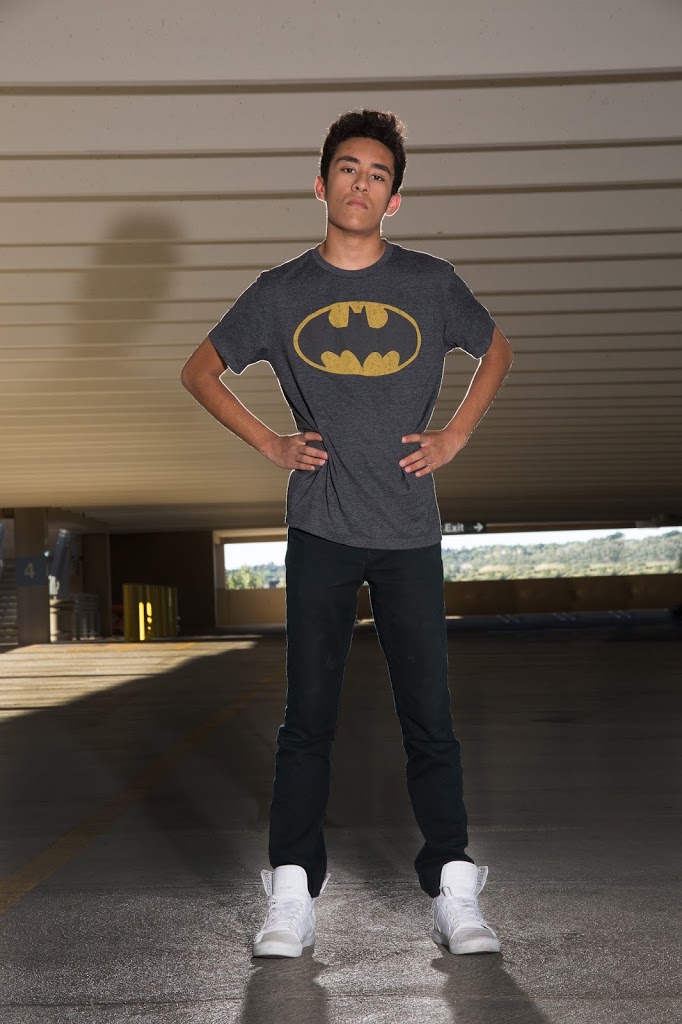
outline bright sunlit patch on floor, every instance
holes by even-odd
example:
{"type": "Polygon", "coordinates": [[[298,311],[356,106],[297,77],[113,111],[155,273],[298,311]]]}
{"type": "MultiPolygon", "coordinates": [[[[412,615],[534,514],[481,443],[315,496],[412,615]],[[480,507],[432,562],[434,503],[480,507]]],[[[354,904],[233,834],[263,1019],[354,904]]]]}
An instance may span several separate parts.
{"type": "Polygon", "coordinates": [[[0,723],[49,708],[62,706],[116,689],[127,683],[144,679],[150,685],[190,661],[223,655],[225,651],[248,650],[256,646],[257,640],[240,639],[206,644],[156,640],[152,643],[90,645],[82,643],[32,645],[7,651],[0,659],[0,723]]]}

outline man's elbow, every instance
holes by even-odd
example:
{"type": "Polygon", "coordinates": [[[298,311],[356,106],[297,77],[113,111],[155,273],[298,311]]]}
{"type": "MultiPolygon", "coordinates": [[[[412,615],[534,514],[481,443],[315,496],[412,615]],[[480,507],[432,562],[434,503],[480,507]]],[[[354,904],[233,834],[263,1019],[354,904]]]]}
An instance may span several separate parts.
{"type": "Polygon", "coordinates": [[[194,363],[190,359],[184,365],[180,373],[180,381],[182,385],[190,394],[194,394],[197,388],[197,384],[201,380],[202,374],[201,368],[194,363]]]}
{"type": "Polygon", "coordinates": [[[191,385],[192,373],[187,362],[182,368],[180,375],[180,381],[182,385],[186,390],[191,391],[191,385]]]}
{"type": "Polygon", "coordinates": [[[180,375],[181,382],[187,390],[191,390],[191,384],[199,376],[209,375],[219,377],[224,373],[225,369],[221,359],[208,336],[190,356],[183,366],[180,375]]]}

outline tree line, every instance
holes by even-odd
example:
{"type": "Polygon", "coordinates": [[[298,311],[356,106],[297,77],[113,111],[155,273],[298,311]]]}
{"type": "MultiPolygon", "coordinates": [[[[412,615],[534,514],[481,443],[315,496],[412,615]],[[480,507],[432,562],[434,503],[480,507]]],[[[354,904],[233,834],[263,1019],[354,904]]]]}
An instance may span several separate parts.
{"type": "MultiPolygon", "coordinates": [[[[682,530],[671,530],[657,536],[627,539],[622,532],[615,532],[607,536],[574,542],[490,545],[473,548],[449,548],[443,550],[444,580],[455,581],[620,575],[660,574],[682,572],[682,530]]],[[[262,589],[285,586],[285,565],[271,562],[255,566],[244,566],[225,572],[226,589],[262,589]]]]}

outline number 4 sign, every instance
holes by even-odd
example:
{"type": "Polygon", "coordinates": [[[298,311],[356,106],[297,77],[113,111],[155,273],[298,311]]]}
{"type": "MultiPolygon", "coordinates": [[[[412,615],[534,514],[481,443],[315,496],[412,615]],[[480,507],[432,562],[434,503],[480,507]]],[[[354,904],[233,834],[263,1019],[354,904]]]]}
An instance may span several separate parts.
{"type": "Polygon", "coordinates": [[[33,556],[15,557],[16,584],[17,588],[24,587],[30,587],[45,586],[48,584],[47,571],[47,562],[44,554],[33,556]]]}

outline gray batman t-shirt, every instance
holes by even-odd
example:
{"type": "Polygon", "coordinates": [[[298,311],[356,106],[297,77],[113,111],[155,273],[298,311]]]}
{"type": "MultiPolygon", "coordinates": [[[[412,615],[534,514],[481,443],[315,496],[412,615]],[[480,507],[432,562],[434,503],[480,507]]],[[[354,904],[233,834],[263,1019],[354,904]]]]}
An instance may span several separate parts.
{"type": "Polygon", "coordinates": [[[418,477],[402,468],[398,462],[421,447],[418,442],[402,443],[402,436],[426,431],[440,390],[446,353],[457,346],[476,358],[486,354],[496,322],[447,261],[388,241],[380,260],[361,270],[337,269],[312,248],[291,261],[264,272],[240,296],[208,335],[225,365],[238,375],[250,364],[263,360],[271,364],[299,431],[318,431],[324,442],[311,441],[309,446],[327,450],[327,463],[314,470],[292,470],[288,482],[284,523],[330,540],[357,547],[389,549],[417,548],[440,542],[442,534],[433,473],[418,477]]]}

